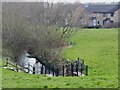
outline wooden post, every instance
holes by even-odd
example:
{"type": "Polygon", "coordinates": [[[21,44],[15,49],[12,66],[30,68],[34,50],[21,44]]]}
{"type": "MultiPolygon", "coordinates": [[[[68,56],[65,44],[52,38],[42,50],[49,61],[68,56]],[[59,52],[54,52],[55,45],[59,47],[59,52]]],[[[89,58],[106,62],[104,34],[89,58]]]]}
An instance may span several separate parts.
{"type": "Polygon", "coordinates": [[[54,70],[53,72],[53,77],[54,75],[54,70]]]}
{"type": "Polygon", "coordinates": [[[66,65],[66,76],[68,76],[69,70],[68,69],[68,65],[66,65]]]}
{"type": "Polygon", "coordinates": [[[77,61],[78,65],[79,67],[80,62],[80,58],[79,57],[77,61]]]}
{"type": "Polygon", "coordinates": [[[76,67],[76,72],[78,77],[78,64],[76,67]]]}
{"type": "Polygon", "coordinates": [[[73,73],[74,67],[73,63],[71,63],[71,74],[73,77],[73,73]]]}
{"type": "Polygon", "coordinates": [[[16,69],[18,73],[17,63],[16,64],[16,69]]]}
{"type": "Polygon", "coordinates": [[[35,67],[33,65],[33,74],[35,74],[35,67]]]}
{"type": "Polygon", "coordinates": [[[45,66],[45,74],[47,74],[47,68],[45,66]]]}
{"type": "Polygon", "coordinates": [[[41,74],[43,74],[43,66],[42,64],[41,70],[41,74]]]}
{"type": "Polygon", "coordinates": [[[28,74],[30,71],[30,64],[28,62],[28,74]]]}
{"type": "Polygon", "coordinates": [[[6,60],[6,65],[5,65],[7,68],[8,64],[8,57],[6,60]]]}
{"type": "Polygon", "coordinates": [[[63,67],[63,78],[64,76],[64,65],[63,67]]]}
{"type": "Polygon", "coordinates": [[[49,69],[47,70],[49,75],[50,73],[50,66],[51,66],[49,62],[47,68],[49,69]]]}
{"type": "Polygon", "coordinates": [[[86,64],[86,74],[84,75],[88,76],[88,66],[86,64]]]}
{"type": "Polygon", "coordinates": [[[78,62],[76,60],[76,71],[78,77],[78,62]]]}
{"type": "Polygon", "coordinates": [[[48,72],[50,75],[50,68],[49,66],[48,72]]]}
{"type": "Polygon", "coordinates": [[[81,76],[82,74],[83,68],[83,64],[81,62],[81,70],[80,68],[81,72],[81,76]]]}
{"type": "Polygon", "coordinates": [[[56,76],[59,76],[59,69],[57,68],[56,76]]]}
{"type": "MultiPolygon", "coordinates": [[[[54,70],[53,71],[53,77],[54,75],[54,70]]],[[[54,69],[54,65],[53,68],[54,69]]]]}

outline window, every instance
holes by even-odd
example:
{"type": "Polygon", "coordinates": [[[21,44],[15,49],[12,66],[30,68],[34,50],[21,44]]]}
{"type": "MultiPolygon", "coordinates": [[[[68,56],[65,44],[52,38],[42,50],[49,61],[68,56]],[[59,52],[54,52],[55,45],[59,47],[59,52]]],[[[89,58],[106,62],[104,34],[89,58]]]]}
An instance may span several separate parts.
{"type": "Polygon", "coordinates": [[[104,12],[103,17],[106,17],[106,14],[104,12]]]}
{"type": "Polygon", "coordinates": [[[114,23],[114,21],[111,21],[111,23],[114,23]]]}
{"type": "Polygon", "coordinates": [[[98,22],[97,20],[98,26],[100,24],[99,20],[98,22]]]}
{"type": "Polygon", "coordinates": [[[82,19],[82,17],[78,17],[81,19],[82,19]]]}
{"type": "Polygon", "coordinates": [[[113,17],[114,15],[114,13],[111,13],[110,16],[113,17]]]}
{"type": "Polygon", "coordinates": [[[105,24],[105,20],[103,20],[103,26],[105,24]]]}
{"type": "Polygon", "coordinates": [[[98,13],[97,16],[100,16],[100,13],[98,13]]]}

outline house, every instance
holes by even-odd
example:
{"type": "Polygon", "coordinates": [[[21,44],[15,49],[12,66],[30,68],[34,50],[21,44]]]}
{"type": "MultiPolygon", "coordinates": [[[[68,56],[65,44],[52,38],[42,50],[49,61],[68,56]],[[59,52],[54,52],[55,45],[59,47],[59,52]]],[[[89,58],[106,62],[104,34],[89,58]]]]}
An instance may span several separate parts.
{"type": "Polygon", "coordinates": [[[79,18],[79,24],[83,27],[94,28],[92,27],[98,28],[100,27],[105,28],[118,27],[118,25],[120,21],[118,17],[118,13],[120,12],[120,5],[117,3],[108,4],[94,3],[96,4],[90,3],[92,4],[82,4],[83,8],[85,8],[84,12],[82,14],[79,18]]]}

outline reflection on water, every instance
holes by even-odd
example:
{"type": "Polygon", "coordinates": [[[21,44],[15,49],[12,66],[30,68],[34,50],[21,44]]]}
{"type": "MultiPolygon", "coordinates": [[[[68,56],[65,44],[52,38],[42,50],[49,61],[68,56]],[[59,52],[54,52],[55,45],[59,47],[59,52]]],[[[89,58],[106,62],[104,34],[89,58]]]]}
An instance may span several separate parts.
{"type": "MultiPolygon", "coordinates": [[[[41,74],[41,70],[42,64],[38,62],[39,63],[36,63],[36,59],[34,58],[30,58],[27,56],[31,56],[25,51],[21,56],[20,60],[21,58],[20,62],[21,60],[21,66],[22,64],[25,68],[26,67],[30,69],[29,74],[32,74],[33,72],[33,67],[35,67],[35,74],[41,74]],[[28,66],[28,64],[29,64],[29,65],[28,66]]],[[[49,75],[48,72],[49,74],[48,70],[46,72],[48,76],[52,76],[52,72],[53,73],[51,70],[49,75]]],[[[45,66],[43,66],[43,74],[45,74],[45,66]]],[[[26,72],[28,72],[28,69],[25,69],[26,72]]]]}
{"type": "MultiPolygon", "coordinates": [[[[21,65],[25,66],[23,67],[28,67],[28,63],[30,65],[29,69],[30,69],[30,72],[28,73],[32,74],[34,63],[35,65],[36,59],[35,58],[31,58],[27,57],[30,56],[25,50],[23,54],[22,53],[20,60],[21,58],[20,62],[21,60],[21,65]],[[32,66],[32,67],[31,68],[31,66],[32,66]]],[[[26,73],[28,70],[26,69],[25,69],[26,73]]]]}

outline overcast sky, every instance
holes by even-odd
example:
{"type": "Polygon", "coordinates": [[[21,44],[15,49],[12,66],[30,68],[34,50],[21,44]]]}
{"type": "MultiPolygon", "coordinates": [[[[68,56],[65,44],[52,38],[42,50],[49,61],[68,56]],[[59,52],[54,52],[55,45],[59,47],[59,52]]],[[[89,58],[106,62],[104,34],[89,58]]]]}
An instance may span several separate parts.
{"type": "Polygon", "coordinates": [[[120,0],[78,0],[83,3],[90,2],[108,2],[106,3],[115,2],[119,2],[120,0]]]}
{"type": "Polygon", "coordinates": [[[54,3],[59,2],[72,2],[70,3],[77,2],[85,3],[89,3],[93,2],[91,3],[104,2],[108,3],[115,2],[119,2],[120,0],[2,0],[3,2],[6,1],[6,2],[9,1],[15,2],[13,1],[19,2],[24,1],[22,2],[27,1],[41,1],[54,2],[54,3]]]}
{"type": "MultiPolygon", "coordinates": [[[[75,2],[79,2],[84,3],[93,2],[97,3],[95,2],[108,2],[106,3],[115,2],[119,2],[120,0],[34,0],[37,1],[42,1],[55,2],[73,2],[71,3],[75,2]]],[[[28,1],[35,1],[33,0],[25,0],[28,1]]]]}

